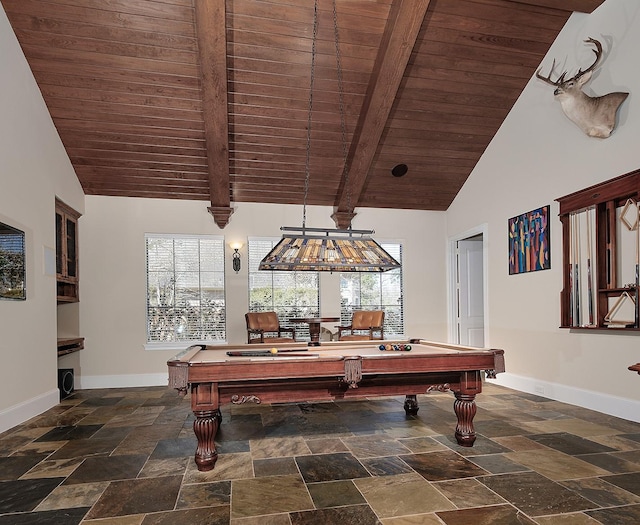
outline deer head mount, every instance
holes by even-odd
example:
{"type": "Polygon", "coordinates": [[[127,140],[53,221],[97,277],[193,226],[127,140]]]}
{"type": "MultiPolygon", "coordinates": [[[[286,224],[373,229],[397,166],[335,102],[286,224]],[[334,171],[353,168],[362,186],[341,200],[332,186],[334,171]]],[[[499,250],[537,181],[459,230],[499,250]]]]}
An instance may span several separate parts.
{"type": "Polygon", "coordinates": [[[608,138],[615,127],[617,110],[630,93],[614,92],[598,97],[592,97],[582,92],[582,86],[589,81],[602,56],[602,45],[597,39],[589,38],[584,43],[595,45],[593,51],[596,56],[595,61],[584,71],[580,69],[572,78],[566,78],[567,71],[563,72],[555,81],[550,80],[555,68],[555,59],[553,63],[549,75],[545,77],[540,74],[541,68],[535,73],[537,78],[555,87],[554,95],[560,102],[562,109],[566,116],[585,132],[589,137],[608,138]]]}

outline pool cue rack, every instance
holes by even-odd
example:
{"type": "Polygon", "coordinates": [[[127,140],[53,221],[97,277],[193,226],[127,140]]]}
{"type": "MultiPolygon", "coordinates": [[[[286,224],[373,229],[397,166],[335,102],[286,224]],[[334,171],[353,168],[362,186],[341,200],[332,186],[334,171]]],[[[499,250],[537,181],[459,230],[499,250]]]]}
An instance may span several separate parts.
{"type": "Polygon", "coordinates": [[[561,316],[560,327],[574,329],[595,329],[627,331],[640,330],[640,302],[639,298],[640,278],[640,169],[556,199],[559,204],[559,217],[562,224],[562,263],[563,285],[560,296],[561,316]]]}

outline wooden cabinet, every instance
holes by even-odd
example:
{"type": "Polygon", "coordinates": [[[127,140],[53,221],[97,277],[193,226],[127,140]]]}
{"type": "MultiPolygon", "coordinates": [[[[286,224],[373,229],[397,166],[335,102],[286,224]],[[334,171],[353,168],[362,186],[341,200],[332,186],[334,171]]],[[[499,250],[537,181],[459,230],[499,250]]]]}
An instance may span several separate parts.
{"type": "Polygon", "coordinates": [[[78,289],[79,280],[78,261],[78,221],[80,214],[56,198],[55,224],[56,228],[56,261],[57,295],[58,302],[75,302],[79,300],[78,289]]]}
{"type": "Polygon", "coordinates": [[[640,253],[640,223],[638,210],[640,205],[640,169],[558,199],[560,207],[560,219],[562,223],[562,234],[563,288],[561,292],[561,327],[570,328],[640,330],[638,293],[640,253]]]}

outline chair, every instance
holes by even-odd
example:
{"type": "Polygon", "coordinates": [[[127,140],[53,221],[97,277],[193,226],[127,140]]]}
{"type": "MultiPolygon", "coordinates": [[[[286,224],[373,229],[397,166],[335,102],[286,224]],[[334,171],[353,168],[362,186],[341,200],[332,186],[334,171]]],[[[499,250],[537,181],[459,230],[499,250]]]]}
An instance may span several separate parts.
{"type": "Polygon", "coordinates": [[[337,326],[338,330],[338,340],[343,341],[371,340],[378,339],[384,339],[383,326],[384,322],[385,312],[381,310],[368,311],[362,310],[353,311],[351,325],[347,326],[337,326]],[[347,334],[343,334],[343,332],[351,332],[347,334]]]}
{"type": "Polygon", "coordinates": [[[280,327],[279,319],[276,312],[271,311],[269,312],[250,312],[245,314],[247,330],[248,343],[278,343],[295,342],[295,328],[280,327]],[[286,336],[285,333],[290,333],[290,337],[286,336]]]}

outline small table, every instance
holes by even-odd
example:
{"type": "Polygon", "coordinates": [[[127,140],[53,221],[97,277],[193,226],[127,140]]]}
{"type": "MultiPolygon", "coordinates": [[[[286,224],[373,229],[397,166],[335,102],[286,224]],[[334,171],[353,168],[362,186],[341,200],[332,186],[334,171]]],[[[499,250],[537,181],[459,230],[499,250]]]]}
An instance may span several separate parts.
{"type": "Polygon", "coordinates": [[[291,322],[296,323],[307,323],[309,326],[309,331],[310,335],[311,343],[315,345],[319,344],[320,334],[320,327],[321,323],[339,322],[341,318],[337,317],[308,317],[304,318],[296,318],[290,319],[291,322]]]}

